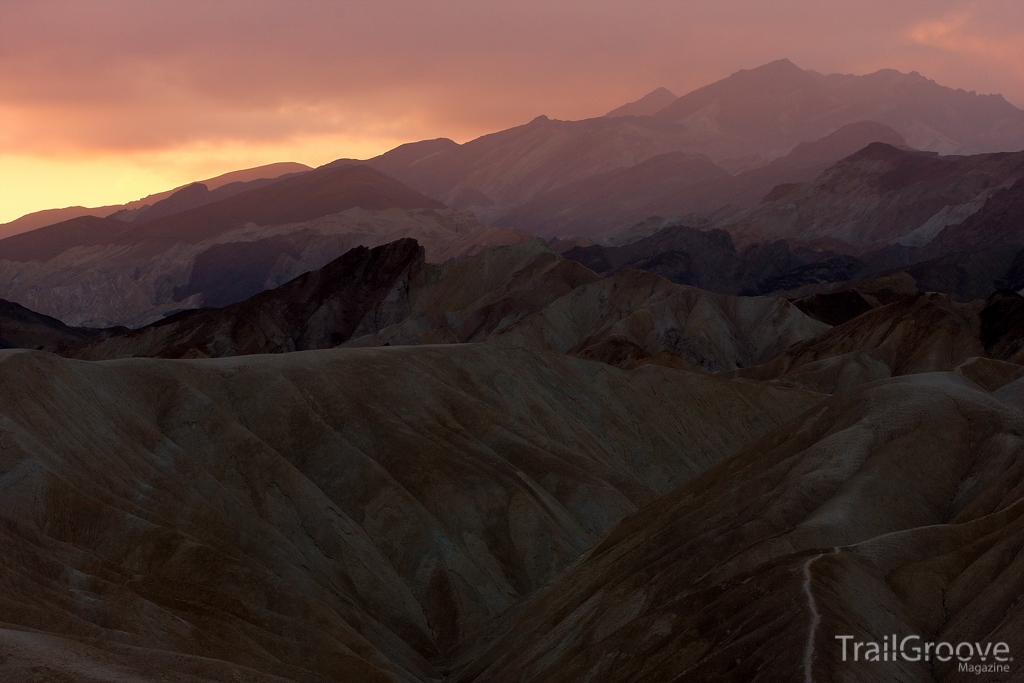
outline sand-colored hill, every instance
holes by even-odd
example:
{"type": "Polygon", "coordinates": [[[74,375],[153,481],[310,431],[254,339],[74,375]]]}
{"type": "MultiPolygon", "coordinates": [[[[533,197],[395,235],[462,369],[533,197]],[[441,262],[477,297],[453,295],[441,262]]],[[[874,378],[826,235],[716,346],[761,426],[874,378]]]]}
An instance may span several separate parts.
{"type": "Polygon", "coordinates": [[[893,303],[869,310],[816,336],[794,344],[768,363],[736,370],[729,376],[766,381],[833,394],[863,383],[893,376],[923,373],[957,371],[991,390],[1016,378],[1013,371],[1023,360],[1024,298],[1015,292],[1000,291],[987,300],[961,304],[942,294],[930,293],[903,296],[893,303]]]}
{"type": "Polygon", "coordinates": [[[784,299],[769,297],[731,297],[680,285],[644,271],[626,270],[604,280],[577,263],[554,254],[538,240],[530,243],[488,250],[456,264],[424,269],[422,276],[410,280],[409,316],[400,322],[347,342],[348,346],[370,346],[478,341],[582,355],[591,359],[615,361],[599,348],[607,340],[628,344],[636,360],[668,352],[688,365],[712,372],[765,363],[792,344],[828,329],[827,325],[809,317],[784,299]]]}
{"type": "Polygon", "coordinates": [[[0,418],[4,423],[0,481],[0,677],[10,680],[87,681],[432,681],[444,676],[447,650],[562,570],[621,519],[821,400],[814,395],[652,367],[631,372],[540,351],[482,344],[414,348],[344,349],[197,361],[138,359],[90,363],[29,351],[0,351],[0,418]]]}
{"type": "Polygon", "coordinates": [[[955,374],[941,373],[896,378],[867,385],[835,397],[622,522],[577,564],[498,626],[498,638],[480,641],[450,681],[752,681],[760,683],[839,680],[862,682],[896,680],[929,682],[966,680],[956,661],[874,662],[843,662],[837,634],[880,643],[884,634],[917,635],[922,642],[1006,642],[1012,654],[1024,649],[1024,617],[1019,550],[1024,537],[1021,466],[1024,414],[1005,389],[992,395],[955,374]]]}

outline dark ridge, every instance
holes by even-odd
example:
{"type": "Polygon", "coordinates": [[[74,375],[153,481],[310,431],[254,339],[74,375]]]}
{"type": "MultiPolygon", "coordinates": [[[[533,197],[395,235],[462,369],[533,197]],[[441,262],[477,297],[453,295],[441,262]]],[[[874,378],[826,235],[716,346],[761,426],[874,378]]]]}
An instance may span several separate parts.
{"type": "Polygon", "coordinates": [[[369,334],[408,315],[407,297],[409,281],[424,263],[424,250],[415,240],[406,238],[375,248],[357,247],[318,270],[306,273],[274,289],[262,292],[244,301],[221,308],[208,308],[184,311],[137,330],[126,330],[94,343],[65,344],[55,350],[69,357],[96,359],[129,356],[167,357],[213,357],[260,353],[272,353],[334,347],[356,334],[369,334]]]}
{"type": "MultiPolygon", "coordinates": [[[[98,336],[111,333],[110,331],[87,328],[71,327],[54,318],[38,313],[16,303],[0,299],[0,348],[44,349],[62,343],[70,343],[94,338],[98,336]]],[[[126,328],[115,328],[122,331],[126,328]]]]}
{"type": "Polygon", "coordinates": [[[211,202],[211,193],[206,185],[198,182],[189,185],[179,190],[168,197],[155,203],[139,212],[131,221],[135,225],[142,224],[205,205],[211,202]]]}
{"type": "Polygon", "coordinates": [[[872,309],[872,305],[858,292],[852,290],[833,293],[816,294],[793,300],[792,303],[803,312],[809,316],[827,324],[834,326],[840,325],[872,309]]]}
{"type": "Polygon", "coordinates": [[[233,242],[213,245],[198,255],[193,264],[188,284],[174,289],[173,295],[174,301],[180,301],[194,294],[203,294],[203,306],[222,307],[248,298],[264,290],[275,265],[284,257],[299,258],[300,254],[293,242],[277,236],[249,242],[233,242]]]}
{"type": "Polygon", "coordinates": [[[1024,297],[1011,290],[999,290],[990,296],[980,314],[981,328],[980,337],[987,353],[990,357],[1001,360],[1009,360],[1024,347],[1024,297]]]}
{"type": "Polygon", "coordinates": [[[618,247],[596,245],[572,248],[562,253],[565,258],[575,261],[602,275],[610,275],[627,268],[651,272],[677,283],[728,294],[755,295],[793,289],[806,285],[836,282],[851,279],[864,268],[866,264],[851,256],[802,248],[793,251],[785,240],[750,246],[742,252],[737,251],[728,232],[718,229],[706,231],[682,225],[668,226],[649,237],[618,247]]]}

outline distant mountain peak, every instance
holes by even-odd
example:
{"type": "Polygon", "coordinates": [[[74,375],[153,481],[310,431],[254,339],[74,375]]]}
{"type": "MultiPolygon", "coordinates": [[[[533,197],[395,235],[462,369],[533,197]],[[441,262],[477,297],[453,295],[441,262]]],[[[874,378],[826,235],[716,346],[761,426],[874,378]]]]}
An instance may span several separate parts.
{"type": "Polygon", "coordinates": [[[787,58],[782,58],[767,63],[761,66],[748,71],[771,70],[798,70],[803,72],[804,70],[787,58]]]}
{"type": "Polygon", "coordinates": [[[676,95],[664,87],[659,87],[638,100],[623,105],[607,113],[605,117],[636,116],[651,116],[670,104],[677,99],[676,95]]]}

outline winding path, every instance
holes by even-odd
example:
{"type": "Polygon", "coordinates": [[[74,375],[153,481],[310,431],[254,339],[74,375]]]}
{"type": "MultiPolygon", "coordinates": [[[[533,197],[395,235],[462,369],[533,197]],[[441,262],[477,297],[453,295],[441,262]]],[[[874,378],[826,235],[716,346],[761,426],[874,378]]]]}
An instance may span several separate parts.
{"type": "Polygon", "coordinates": [[[811,586],[811,566],[822,557],[828,554],[836,554],[840,552],[840,547],[834,547],[830,553],[821,553],[810,558],[803,564],[803,588],[807,598],[808,605],[811,615],[811,621],[803,658],[804,678],[805,683],[814,683],[813,671],[814,645],[816,634],[821,618],[811,586]]]}

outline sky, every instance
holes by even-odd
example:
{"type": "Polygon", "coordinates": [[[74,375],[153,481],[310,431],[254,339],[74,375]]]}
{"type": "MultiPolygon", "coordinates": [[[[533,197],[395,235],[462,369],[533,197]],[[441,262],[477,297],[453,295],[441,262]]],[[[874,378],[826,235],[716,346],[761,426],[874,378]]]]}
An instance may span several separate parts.
{"type": "Polygon", "coordinates": [[[1004,0],[978,2],[841,0],[543,0],[244,0],[0,0],[0,223],[43,208],[119,203],[228,171],[278,161],[297,161],[314,166],[342,157],[367,158],[409,141],[447,136],[459,142],[526,122],[541,114],[566,120],[598,116],[661,85],[680,95],[738,71],[785,57],[807,70],[862,74],[885,68],[919,72],[941,84],[984,93],[999,93],[1024,109],[1024,1],[1004,0]]]}

